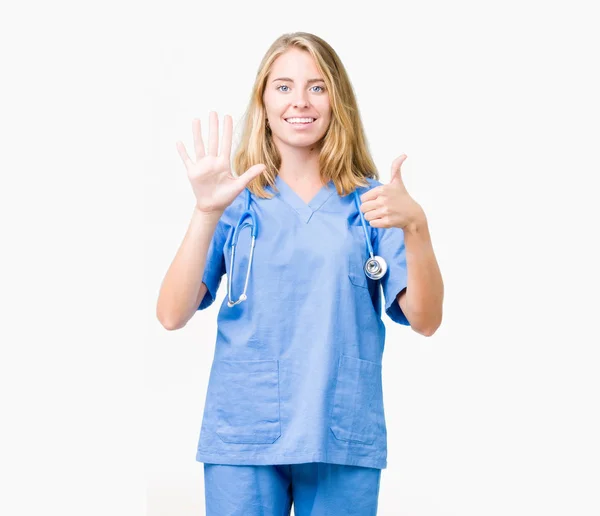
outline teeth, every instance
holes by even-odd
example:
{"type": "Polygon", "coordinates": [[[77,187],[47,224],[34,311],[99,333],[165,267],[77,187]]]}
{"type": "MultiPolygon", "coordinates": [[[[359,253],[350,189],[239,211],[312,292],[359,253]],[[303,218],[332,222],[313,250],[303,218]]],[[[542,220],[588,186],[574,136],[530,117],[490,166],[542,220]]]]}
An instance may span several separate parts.
{"type": "Polygon", "coordinates": [[[289,118],[287,119],[286,119],[288,123],[307,123],[314,122],[315,119],[313,118],[289,118]]]}

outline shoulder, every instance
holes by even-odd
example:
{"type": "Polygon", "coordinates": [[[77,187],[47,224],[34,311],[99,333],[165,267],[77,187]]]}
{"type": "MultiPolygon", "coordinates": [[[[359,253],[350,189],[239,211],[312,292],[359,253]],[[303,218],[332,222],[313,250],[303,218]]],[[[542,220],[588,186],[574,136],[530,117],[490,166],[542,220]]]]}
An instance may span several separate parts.
{"type": "Polygon", "coordinates": [[[362,186],[357,188],[358,194],[361,195],[370,190],[378,186],[381,186],[383,183],[375,179],[369,178],[365,178],[368,184],[367,186],[362,186]]]}
{"type": "Polygon", "coordinates": [[[366,180],[369,184],[370,186],[366,189],[370,189],[379,186],[383,185],[383,183],[375,179],[370,178],[366,178],[366,180]]]}
{"type": "Polygon", "coordinates": [[[247,192],[245,188],[231,203],[230,205],[225,208],[218,222],[215,233],[217,235],[221,238],[226,239],[230,233],[237,225],[242,214],[245,210],[247,200],[246,196],[247,192]]]}
{"type": "Polygon", "coordinates": [[[220,222],[225,228],[231,227],[235,227],[239,219],[244,211],[246,207],[248,191],[245,188],[232,202],[224,211],[221,217],[220,222]]]}

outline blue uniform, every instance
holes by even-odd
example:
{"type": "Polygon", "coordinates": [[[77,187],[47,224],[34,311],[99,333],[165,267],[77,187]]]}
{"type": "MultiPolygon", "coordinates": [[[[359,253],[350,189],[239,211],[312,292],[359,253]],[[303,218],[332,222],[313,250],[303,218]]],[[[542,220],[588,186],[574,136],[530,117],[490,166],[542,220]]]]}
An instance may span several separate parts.
{"type": "Polygon", "coordinates": [[[204,468],[206,516],[289,516],[293,502],[294,516],[327,516],[343,514],[345,516],[375,516],[377,512],[381,470],[355,466],[319,463],[265,466],[236,466],[204,463],[204,468]]]}
{"type": "MultiPolygon", "coordinates": [[[[201,462],[225,465],[288,465],[314,462],[382,469],[387,466],[387,439],[382,390],[382,357],[386,330],[382,320],[382,292],[385,312],[394,322],[409,325],[396,300],[397,294],[408,284],[403,231],[398,228],[373,228],[367,224],[374,252],[388,262],[388,273],[380,280],[368,279],[362,268],[369,255],[365,235],[353,195],[339,196],[332,182],[322,187],[308,205],[281,179],[277,177],[278,194],[269,200],[252,196],[251,205],[258,221],[258,231],[247,291],[248,300],[228,308],[226,295],[219,310],[217,335],[196,459],[201,462]]],[[[198,309],[205,309],[213,303],[223,275],[229,274],[231,254],[230,239],[247,202],[245,190],[225,210],[217,226],[208,251],[203,281],[209,287],[198,309]]],[[[231,287],[233,300],[237,300],[244,289],[250,249],[250,229],[245,227],[239,234],[231,287]]],[[[359,195],[382,183],[368,178],[369,186],[358,190],[359,195]]]]}

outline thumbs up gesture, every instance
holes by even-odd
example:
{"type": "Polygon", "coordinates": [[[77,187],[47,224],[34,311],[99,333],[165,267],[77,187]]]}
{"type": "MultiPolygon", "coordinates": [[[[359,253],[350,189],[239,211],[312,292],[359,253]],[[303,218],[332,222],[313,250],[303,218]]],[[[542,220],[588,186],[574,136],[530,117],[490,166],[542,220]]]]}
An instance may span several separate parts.
{"type": "Polygon", "coordinates": [[[366,220],[373,227],[383,228],[396,227],[406,230],[410,228],[425,216],[421,207],[408,193],[403,182],[401,174],[401,166],[408,155],[403,154],[393,161],[391,169],[391,179],[389,184],[378,186],[368,191],[361,196],[361,210],[364,214],[366,220]]]}

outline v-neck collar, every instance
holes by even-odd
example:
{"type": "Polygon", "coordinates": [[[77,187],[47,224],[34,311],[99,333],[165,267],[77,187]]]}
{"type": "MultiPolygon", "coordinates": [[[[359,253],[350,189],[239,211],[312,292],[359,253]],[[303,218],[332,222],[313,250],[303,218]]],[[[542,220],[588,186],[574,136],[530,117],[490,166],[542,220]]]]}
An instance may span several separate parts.
{"type": "Polygon", "coordinates": [[[318,210],[336,190],[333,181],[330,182],[322,187],[308,204],[304,202],[294,190],[277,174],[275,181],[275,185],[279,191],[279,195],[283,201],[296,211],[304,223],[308,223],[314,212],[318,210]]]}

